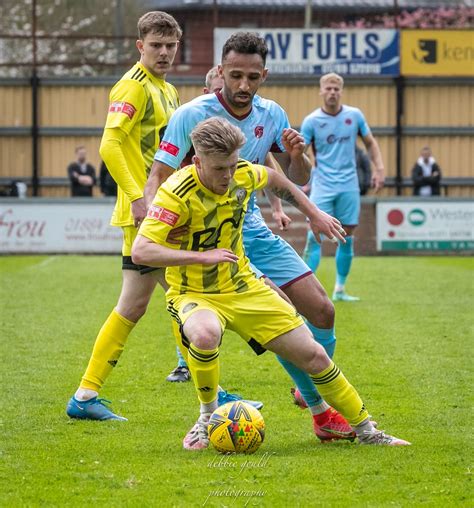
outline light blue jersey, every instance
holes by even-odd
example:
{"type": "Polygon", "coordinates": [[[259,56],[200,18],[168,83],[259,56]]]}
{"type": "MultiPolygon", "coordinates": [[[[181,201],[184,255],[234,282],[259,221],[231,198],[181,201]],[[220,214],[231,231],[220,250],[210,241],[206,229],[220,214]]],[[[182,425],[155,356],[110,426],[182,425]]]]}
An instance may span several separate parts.
{"type": "MultiPolygon", "coordinates": [[[[158,151],[155,156],[155,160],[166,164],[175,169],[179,168],[182,161],[192,146],[190,133],[198,123],[208,118],[217,116],[224,118],[241,129],[247,140],[239,152],[240,157],[255,164],[263,164],[267,155],[270,151],[277,152],[285,151],[281,139],[283,129],[290,127],[288,118],[284,110],[274,101],[264,99],[256,95],[254,96],[250,113],[242,116],[236,116],[228,107],[219,92],[212,94],[202,95],[178,108],[173,115],[168,125],[158,151]]],[[[259,213],[254,194],[249,202],[248,209],[249,214],[255,212],[259,213]]]]}
{"type": "MultiPolygon", "coordinates": [[[[155,155],[155,159],[177,170],[192,146],[190,135],[197,123],[211,117],[222,117],[242,130],[247,140],[239,153],[240,157],[254,163],[263,164],[268,153],[285,151],[281,141],[283,130],[290,127],[288,118],[284,110],[276,102],[254,95],[252,108],[248,114],[238,117],[230,110],[219,92],[200,96],[178,108],[171,117],[159,148],[155,155]]],[[[278,286],[285,286],[311,272],[292,247],[279,237],[273,234],[265,223],[255,199],[255,192],[249,201],[243,229],[243,236],[246,253],[252,263],[278,286]]]]}
{"type": "Polygon", "coordinates": [[[306,145],[311,144],[316,151],[316,167],[312,180],[312,188],[317,194],[326,193],[334,194],[342,192],[355,191],[359,192],[359,187],[356,166],[355,147],[358,134],[365,136],[370,134],[370,129],[363,114],[358,108],[343,105],[337,115],[330,115],[319,108],[304,118],[301,129],[306,145]]]}

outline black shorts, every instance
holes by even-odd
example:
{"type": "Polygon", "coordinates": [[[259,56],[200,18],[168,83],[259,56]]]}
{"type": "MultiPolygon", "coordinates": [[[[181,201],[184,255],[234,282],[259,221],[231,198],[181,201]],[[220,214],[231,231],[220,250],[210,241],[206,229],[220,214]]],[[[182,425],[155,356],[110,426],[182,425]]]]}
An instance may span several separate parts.
{"type": "Polygon", "coordinates": [[[122,270],[132,270],[140,272],[141,275],[155,271],[160,269],[160,268],[145,266],[147,265],[138,265],[133,262],[131,256],[122,256],[122,270]]]}

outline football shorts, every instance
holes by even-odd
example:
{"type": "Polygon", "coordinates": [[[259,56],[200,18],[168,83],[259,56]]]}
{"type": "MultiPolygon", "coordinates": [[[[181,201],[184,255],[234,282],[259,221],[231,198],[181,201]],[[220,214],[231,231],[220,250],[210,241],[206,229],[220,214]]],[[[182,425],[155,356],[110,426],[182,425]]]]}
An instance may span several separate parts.
{"type": "Polygon", "coordinates": [[[350,191],[335,193],[328,193],[316,192],[314,200],[317,206],[323,211],[336,218],[345,226],[355,226],[359,224],[360,204],[360,194],[358,190],[356,191],[350,191]]]}
{"type": "Polygon", "coordinates": [[[195,313],[202,310],[207,310],[212,312],[218,317],[223,334],[226,329],[230,329],[240,335],[258,354],[265,351],[265,343],[304,324],[303,320],[294,307],[290,305],[260,279],[254,279],[247,291],[236,293],[203,293],[167,294],[167,309],[180,326],[184,346],[189,347],[189,342],[183,332],[183,327],[187,319],[195,313]]]}
{"type": "Polygon", "coordinates": [[[274,234],[268,227],[260,217],[253,215],[244,222],[243,236],[245,251],[252,265],[262,272],[265,276],[272,280],[274,284],[281,288],[285,288],[300,279],[307,276],[312,275],[312,271],[293,248],[284,240],[279,236],[274,234]]]}
{"type": "Polygon", "coordinates": [[[135,264],[132,260],[131,253],[133,243],[137,235],[138,231],[137,227],[131,226],[123,226],[122,229],[123,234],[122,255],[122,270],[133,270],[138,271],[143,274],[158,270],[164,270],[164,268],[149,267],[149,266],[135,264]]]}

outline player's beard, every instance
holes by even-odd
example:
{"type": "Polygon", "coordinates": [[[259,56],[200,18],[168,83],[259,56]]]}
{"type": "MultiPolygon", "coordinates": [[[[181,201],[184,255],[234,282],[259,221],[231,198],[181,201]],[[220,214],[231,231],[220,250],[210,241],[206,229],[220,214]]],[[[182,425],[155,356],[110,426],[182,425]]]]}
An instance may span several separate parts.
{"type": "Polygon", "coordinates": [[[253,96],[249,94],[236,93],[231,95],[224,92],[224,97],[226,101],[232,107],[237,110],[248,110],[248,109],[252,102],[253,96]],[[241,101],[235,99],[240,96],[249,100],[241,101]]]}

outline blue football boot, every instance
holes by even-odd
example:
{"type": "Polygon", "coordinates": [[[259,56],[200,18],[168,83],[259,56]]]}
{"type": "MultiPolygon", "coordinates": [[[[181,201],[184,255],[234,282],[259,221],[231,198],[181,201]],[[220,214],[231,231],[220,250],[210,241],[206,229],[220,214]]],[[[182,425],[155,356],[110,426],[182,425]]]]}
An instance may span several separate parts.
{"type": "Polygon", "coordinates": [[[93,420],[111,420],[128,421],[127,418],[115,414],[103,403],[110,403],[110,401],[103,399],[99,399],[96,397],[86,401],[79,401],[73,396],[68,402],[66,410],[67,415],[71,418],[93,420]]]}
{"type": "Polygon", "coordinates": [[[226,403],[231,402],[238,401],[242,401],[249,404],[259,410],[263,408],[263,402],[259,401],[247,400],[244,399],[240,396],[236,394],[230,393],[224,390],[218,390],[218,407],[226,403]]]}
{"type": "Polygon", "coordinates": [[[336,301],[353,302],[360,301],[360,298],[355,296],[348,295],[345,291],[334,291],[332,296],[332,300],[336,302],[336,301]]]}

